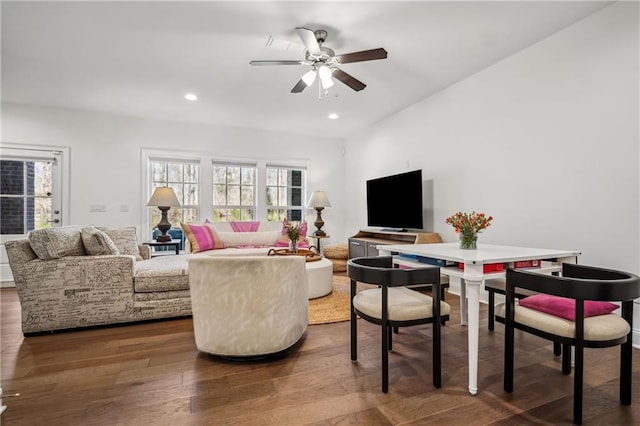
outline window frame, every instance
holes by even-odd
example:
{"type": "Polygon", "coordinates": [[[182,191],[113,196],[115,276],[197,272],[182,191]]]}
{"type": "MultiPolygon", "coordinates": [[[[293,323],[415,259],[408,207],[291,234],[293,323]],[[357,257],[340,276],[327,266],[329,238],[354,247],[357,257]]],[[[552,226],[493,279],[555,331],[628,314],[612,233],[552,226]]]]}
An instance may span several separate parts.
{"type": "MultiPolygon", "coordinates": [[[[195,160],[158,157],[154,156],[148,158],[148,178],[149,194],[152,194],[154,189],[159,186],[165,186],[172,187],[176,185],[182,185],[182,191],[178,191],[182,194],[182,199],[178,197],[181,204],[180,209],[190,209],[194,210],[198,221],[200,217],[199,199],[200,201],[200,164],[199,160],[195,160]],[[167,168],[167,173],[166,180],[161,182],[153,180],[153,170],[152,163],[161,163],[167,165],[171,163],[185,165],[190,164],[198,166],[197,180],[194,184],[198,187],[196,197],[198,200],[198,204],[184,204],[184,187],[192,182],[185,182],[184,177],[184,172],[181,181],[174,181],[170,180],[169,171],[167,168]],[[163,185],[155,185],[160,182],[163,185]]],[[[153,217],[153,213],[157,213],[154,209],[148,208],[150,221],[153,217]]],[[[182,218],[184,221],[184,212],[182,218]]],[[[180,227],[175,225],[172,227],[180,227]]]]}
{"type": "MultiPolygon", "coordinates": [[[[212,217],[211,221],[216,222],[215,218],[213,216],[214,211],[216,208],[237,209],[243,210],[251,209],[253,213],[252,217],[241,219],[249,221],[258,220],[258,206],[259,202],[258,195],[259,180],[258,175],[259,171],[256,163],[250,163],[221,161],[213,159],[212,163],[211,186],[212,203],[210,207],[210,212],[212,217]],[[253,187],[253,204],[250,206],[242,205],[242,201],[239,205],[232,205],[228,204],[222,205],[215,204],[215,198],[214,194],[216,183],[214,182],[215,176],[214,171],[216,166],[223,166],[227,168],[231,167],[246,168],[250,168],[254,170],[254,177],[252,185],[253,187]]],[[[242,185],[242,179],[240,176],[240,183],[236,185],[225,182],[227,189],[230,185],[239,186],[240,195],[240,200],[242,197],[242,188],[249,185],[242,185]]]]}
{"type": "MultiPolygon", "coordinates": [[[[52,188],[54,199],[52,208],[61,212],[55,216],[60,221],[52,226],[62,226],[70,224],[70,148],[64,146],[42,145],[35,145],[7,142],[0,142],[0,149],[3,158],[8,160],[19,159],[33,161],[54,161],[57,163],[55,167],[57,169],[53,177],[52,188]]],[[[0,245],[3,245],[7,241],[26,237],[27,234],[4,234],[0,236],[0,245]]]]}
{"type": "Polygon", "coordinates": [[[266,182],[266,174],[265,177],[265,198],[268,188],[273,187],[278,188],[287,188],[288,195],[287,204],[283,205],[279,204],[272,206],[267,205],[265,200],[265,205],[267,212],[267,219],[269,216],[269,209],[281,210],[285,210],[285,217],[287,217],[287,212],[291,210],[300,210],[301,221],[306,220],[306,210],[308,170],[309,169],[297,166],[285,165],[277,163],[267,163],[265,167],[265,173],[267,173],[269,169],[296,171],[302,172],[302,181],[300,186],[287,185],[283,186],[278,184],[274,186],[270,185],[266,182]],[[295,188],[300,188],[301,192],[300,197],[300,205],[293,206],[288,203],[291,198],[291,191],[295,188]]]}

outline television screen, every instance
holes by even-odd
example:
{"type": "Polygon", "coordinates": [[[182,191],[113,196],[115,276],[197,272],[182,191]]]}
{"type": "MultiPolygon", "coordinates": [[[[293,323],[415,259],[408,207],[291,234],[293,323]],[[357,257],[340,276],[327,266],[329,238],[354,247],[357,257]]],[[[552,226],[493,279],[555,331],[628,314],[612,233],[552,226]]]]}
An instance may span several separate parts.
{"type": "Polygon", "coordinates": [[[423,204],[422,181],[422,170],[417,170],[409,172],[373,179],[367,181],[367,226],[390,228],[394,230],[417,229],[421,230],[423,226],[423,204]]]}

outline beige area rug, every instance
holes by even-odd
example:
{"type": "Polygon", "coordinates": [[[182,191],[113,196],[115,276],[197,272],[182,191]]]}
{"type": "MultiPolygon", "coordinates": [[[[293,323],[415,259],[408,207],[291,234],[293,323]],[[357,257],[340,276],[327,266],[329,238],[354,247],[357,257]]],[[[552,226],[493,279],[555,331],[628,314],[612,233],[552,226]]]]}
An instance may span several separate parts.
{"type": "MultiPolygon", "coordinates": [[[[333,275],[333,290],[329,295],[309,300],[309,325],[323,324],[347,321],[350,319],[350,279],[345,275],[333,275]]],[[[364,284],[358,283],[358,290],[371,287],[364,284]]]]}

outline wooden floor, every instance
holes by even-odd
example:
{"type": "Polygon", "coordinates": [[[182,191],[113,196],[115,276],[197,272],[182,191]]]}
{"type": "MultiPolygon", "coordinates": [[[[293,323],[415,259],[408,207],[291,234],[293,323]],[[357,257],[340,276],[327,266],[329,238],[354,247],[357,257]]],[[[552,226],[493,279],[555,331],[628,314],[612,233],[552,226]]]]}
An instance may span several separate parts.
{"type": "MultiPolygon", "coordinates": [[[[515,392],[509,395],[502,390],[503,326],[497,323],[495,332],[487,332],[486,307],[481,309],[479,394],[475,396],[468,394],[467,340],[465,327],[460,325],[458,299],[450,294],[447,299],[453,306],[452,320],[443,329],[443,387],[434,389],[431,381],[430,326],[417,326],[402,329],[394,341],[394,352],[390,354],[390,391],[384,395],[380,389],[380,328],[359,319],[359,362],[349,361],[349,322],[310,326],[302,342],[284,356],[261,362],[229,362],[199,353],[195,346],[191,319],[181,319],[24,338],[20,329],[20,312],[15,289],[1,289],[1,385],[5,392],[20,392],[22,396],[4,399],[9,408],[0,419],[2,425],[249,425],[397,425],[401,424],[494,425],[527,425],[570,424],[572,417],[572,376],[563,376],[560,371],[560,359],[553,356],[550,343],[533,336],[516,333],[515,392]]],[[[584,423],[595,425],[621,425],[640,424],[640,350],[634,350],[634,396],[632,406],[621,406],[618,401],[618,349],[586,349],[584,423]]]]}

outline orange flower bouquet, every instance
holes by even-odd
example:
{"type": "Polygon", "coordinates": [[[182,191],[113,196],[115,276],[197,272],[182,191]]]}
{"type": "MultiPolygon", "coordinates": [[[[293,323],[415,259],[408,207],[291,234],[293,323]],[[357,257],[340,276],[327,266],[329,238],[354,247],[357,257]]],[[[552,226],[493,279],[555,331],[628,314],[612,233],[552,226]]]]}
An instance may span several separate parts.
{"type": "Polygon", "coordinates": [[[458,212],[446,219],[446,223],[452,225],[457,233],[460,235],[460,249],[475,249],[477,246],[477,233],[485,229],[490,226],[493,219],[492,216],[488,216],[483,213],[477,213],[474,211],[470,214],[468,213],[458,212]]]}

